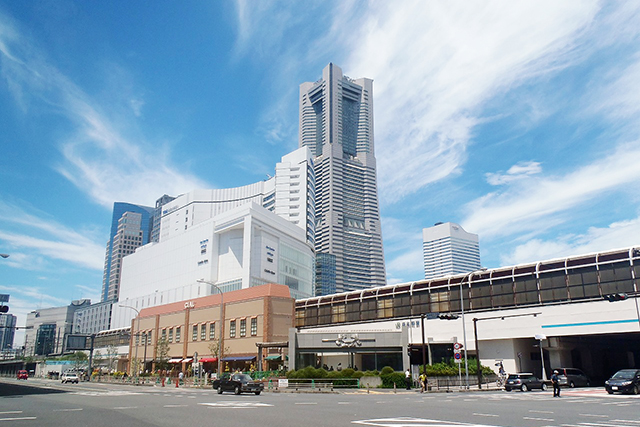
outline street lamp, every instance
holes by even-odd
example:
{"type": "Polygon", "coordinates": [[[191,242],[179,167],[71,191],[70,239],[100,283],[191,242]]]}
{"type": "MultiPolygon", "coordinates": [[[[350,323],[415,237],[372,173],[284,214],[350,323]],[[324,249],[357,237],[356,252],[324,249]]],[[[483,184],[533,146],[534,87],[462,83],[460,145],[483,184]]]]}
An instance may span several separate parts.
{"type": "MultiPolygon", "coordinates": [[[[466,329],[463,294],[463,286],[464,280],[468,278],[470,283],[470,278],[474,273],[486,271],[488,269],[483,267],[467,273],[461,280],[460,283],[460,292],[461,314],[463,330],[463,344],[465,363],[465,375],[466,389],[469,389],[469,377],[467,348],[466,329]]],[[[478,367],[480,362],[478,357],[478,367]]]]}
{"type": "Polygon", "coordinates": [[[222,372],[222,355],[224,332],[224,321],[223,314],[224,298],[222,290],[215,284],[209,281],[202,279],[200,279],[196,282],[208,284],[214,287],[220,294],[221,298],[219,314],[220,326],[220,336],[218,339],[218,378],[221,378],[222,372]]]}
{"type": "MultiPolygon", "coordinates": [[[[140,325],[140,314],[139,310],[131,306],[123,305],[119,305],[119,307],[132,309],[133,310],[137,313],[137,327],[136,336],[139,337],[140,325]]],[[[137,362],[138,356],[138,344],[136,341],[135,346],[135,359],[137,362]]],[[[135,375],[136,379],[138,376],[138,370],[136,367],[136,371],[135,375]]]]}
{"type": "Polygon", "coordinates": [[[542,334],[536,334],[535,337],[536,340],[539,340],[540,343],[539,348],[540,346],[540,351],[542,367],[542,380],[545,381],[547,380],[544,363],[544,356],[542,342],[544,340],[548,337],[542,334]]]}

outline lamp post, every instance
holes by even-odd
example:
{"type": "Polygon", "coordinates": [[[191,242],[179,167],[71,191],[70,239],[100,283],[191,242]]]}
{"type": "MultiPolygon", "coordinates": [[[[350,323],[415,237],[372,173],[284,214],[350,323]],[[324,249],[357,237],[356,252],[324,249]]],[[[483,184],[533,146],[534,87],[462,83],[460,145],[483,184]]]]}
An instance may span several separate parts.
{"type": "MultiPolygon", "coordinates": [[[[132,309],[133,310],[137,313],[137,330],[135,335],[139,338],[140,324],[140,314],[139,310],[131,306],[123,305],[119,305],[119,307],[132,309]]],[[[136,341],[135,346],[135,359],[137,362],[138,350],[138,344],[136,341]]],[[[136,369],[135,376],[137,379],[138,375],[138,369],[136,369]]]]}
{"type": "Polygon", "coordinates": [[[426,354],[425,333],[425,328],[424,324],[425,320],[425,314],[421,314],[421,324],[422,346],[422,355],[423,369],[423,373],[426,377],[426,354]]]}
{"type": "MultiPolygon", "coordinates": [[[[468,361],[466,332],[466,328],[464,307],[463,290],[463,286],[464,280],[468,278],[470,282],[470,277],[475,273],[488,270],[483,267],[476,270],[472,271],[468,273],[461,279],[460,284],[460,292],[461,314],[463,330],[463,343],[465,363],[465,375],[466,389],[469,389],[469,380],[468,361]]],[[[479,357],[478,359],[478,367],[479,365],[479,357]]],[[[478,351],[477,346],[476,347],[476,351],[478,351]]]]}
{"type": "Polygon", "coordinates": [[[198,282],[208,284],[214,287],[219,293],[221,297],[220,308],[219,312],[220,328],[220,336],[218,339],[218,378],[220,378],[222,374],[222,353],[223,349],[224,327],[224,320],[223,316],[224,298],[223,293],[219,287],[215,284],[209,281],[203,279],[199,279],[198,282]]]}
{"type": "Polygon", "coordinates": [[[542,342],[547,337],[545,335],[541,334],[535,334],[535,339],[539,340],[540,353],[541,357],[542,375],[542,380],[545,381],[547,380],[544,362],[544,355],[543,351],[542,342]]]}

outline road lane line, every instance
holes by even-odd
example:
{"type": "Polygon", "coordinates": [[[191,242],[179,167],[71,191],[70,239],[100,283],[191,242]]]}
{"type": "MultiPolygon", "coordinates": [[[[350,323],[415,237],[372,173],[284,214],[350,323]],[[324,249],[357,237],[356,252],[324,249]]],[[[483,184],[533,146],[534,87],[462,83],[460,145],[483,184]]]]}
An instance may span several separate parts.
{"type": "Polygon", "coordinates": [[[606,415],[592,414],[582,414],[582,416],[589,417],[594,417],[607,418],[610,416],[606,415]]]}
{"type": "Polygon", "coordinates": [[[317,402],[297,402],[294,404],[299,405],[317,405],[317,402]]]}
{"type": "Polygon", "coordinates": [[[38,419],[35,417],[17,417],[13,418],[0,418],[0,421],[9,421],[26,420],[33,420],[38,419]]]}
{"type": "Polygon", "coordinates": [[[545,418],[527,417],[523,417],[523,419],[527,420],[540,421],[553,422],[556,420],[552,419],[545,418]]]}
{"type": "Polygon", "coordinates": [[[19,414],[24,412],[22,411],[2,411],[4,412],[0,412],[0,414],[19,414]]]}
{"type": "Polygon", "coordinates": [[[534,413],[553,414],[555,412],[551,411],[535,410],[529,410],[529,412],[534,413]]]}
{"type": "Polygon", "coordinates": [[[476,413],[475,413],[471,414],[475,416],[492,417],[499,417],[499,415],[495,414],[476,413]]]}
{"type": "Polygon", "coordinates": [[[178,404],[177,404],[170,404],[166,405],[163,405],[163,407],[168,408],[187,407],[189,406],[185,404],[182,405],[178,404]]]}
{"type": "Polygon", "coordinates": [[[84,409],[82,408],[70,408],[68,409],[54,409],[53,412],[68,412],[81,411],[84,409]]]}
{"type": "Polygon", "coordinates": [[[116,410],[133,409],[138,409],[138,407],[136,406],[125,406],[121,407],[115,407],[112,409],[116,410]]]}

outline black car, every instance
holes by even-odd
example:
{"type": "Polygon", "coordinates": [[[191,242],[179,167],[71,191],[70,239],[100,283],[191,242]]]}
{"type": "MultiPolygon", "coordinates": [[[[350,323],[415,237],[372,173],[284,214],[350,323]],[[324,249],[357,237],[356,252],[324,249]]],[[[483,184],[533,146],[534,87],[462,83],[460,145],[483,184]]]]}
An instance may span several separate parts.
{"type": "Polygon", "coordinates": [[[640,369],[624,369],[615,373],[610,379],[605,382],[605,389],[609,394],[613,394],[614,392],[631,393],[637,395],[640,391],[640,369]]]}
{"type": "Polygon", "coordinates": [[[561,386],[568,386],[572,388],[576,387],[585,386],[587,387],[590,386],[590,381],[587,375],[582,371],[578,369],[574,368],[557,368],[553,370],[558,372],[558,381],[561,386]]]}
{"type": "Polygon", "coordinates": [[[248,393],[254,393],[258,396],[264,389],[264,384],[259,381],[255,381],[248,375],[240,373],[232,374],[224,373],[221,378],[213,381],[212,385],[213,389],[217,390],[218,394],[221,394],[225,391],[232,391],[237,395],[247,392],[248,393]]]}
{"type": "Polygon", "coordinates": [[[513,390],[530,391],[528,390],[537,389],[546,390],[547,386],[544,382],[539,379],[534,375],[530,373],[519,373],[515,374],[510,374],[507,379],[505,383],[505,390],[509,392],[513,390]]]}

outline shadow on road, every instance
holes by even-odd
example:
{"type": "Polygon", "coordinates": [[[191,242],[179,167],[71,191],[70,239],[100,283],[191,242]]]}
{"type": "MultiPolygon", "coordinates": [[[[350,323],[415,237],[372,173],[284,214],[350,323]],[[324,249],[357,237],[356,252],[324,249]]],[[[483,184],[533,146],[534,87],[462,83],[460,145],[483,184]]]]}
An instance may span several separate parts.
{"type": "Polygon", "coordinates": [[[27,395],[48,394],[62,393],[66,393],[66,391],[57,389],[37,387],[21,384],[15,384],[0,382],[0,397],[19,397],[27,395]]]}

